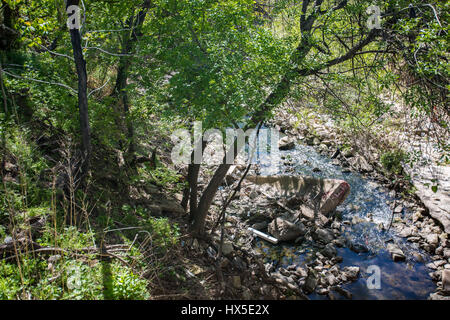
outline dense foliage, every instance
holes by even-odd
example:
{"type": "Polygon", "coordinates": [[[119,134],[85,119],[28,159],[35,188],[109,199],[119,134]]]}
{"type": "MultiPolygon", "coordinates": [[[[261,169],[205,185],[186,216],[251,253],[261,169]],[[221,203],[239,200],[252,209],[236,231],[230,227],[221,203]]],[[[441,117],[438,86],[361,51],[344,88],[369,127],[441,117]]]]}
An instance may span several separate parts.
{"type": "MultiPolygon", "coordinates": [[[[149,218],[152,210],[130,202],[134,190],[148,184],[175,194],[186,190],[185,197],[190,198],[195,232],[203,232],[205,218],[212,200],[229,167],[220,165],[197,205],[197,180],[199,168],[190,167],[186,178],[155,157],[157,152],[164,153],[171,148],[170,133],[179,127],[191,130],[193,121],[201,121],[204,129],[215,128],[222,130],[245,122],[249,128],[267,120],[284,101],[291,99],[327,114],[346,127],[364,132],[392,112],[394,99],[407,105],[412,116],[426,115],[439,129],[448,133],[448,37],[449,3],[438,1],[426,4],[402,0],[373,1],[291,0],[267,1],[241,0],[128,0],[122,1],[2,0],[0,11],[0,116],[2,184],[0,188],[0,240],[4,240],[22,228],[28,227],[32,218],[47,216],[45,231],[36,240],[43,246],[57,246],[68,251],[101,244],[106,230],[136,225],[151,234],[157,257],[164,260],[169,250],[178,244],[178,229],[164,219],[149,218]],[[80,6],[82,28],[68,30],[66,4],[80,6]],[[374,4],[380,7],[380,29],[369,28],[367,21],[373,18],[367,8],[374,4]]],[[[142,276],[144,266],[132,266],[116,261],[110,265],[91,256],[85,258],[95,266],[91,268],[66,252],[51,269],[32,256],[22,257],[15,262],[0,260],[0,299],[20,298],[26,292],[37,298],[87,298],[144,299],[150,296],[142,276]],[[86,283],[81,292],[70,288],[66,264],[76,265],[86,283]],[[101,290],[105,267],[109,269],[108,290],[101,290]]],[[[388,150],[380,159],[387,171],[400,174],[404,153],[388,150]]],[[[132,246],[138,234],[125,231],[119,238],[132,246]]],[[[448,163],[449,141],[439,141],[443,161],[448,163]]],[[[142,256],[137,248],[133,258],[142,256]]],[[[158,263],[153,272],[162,272],[158,263]]]]}

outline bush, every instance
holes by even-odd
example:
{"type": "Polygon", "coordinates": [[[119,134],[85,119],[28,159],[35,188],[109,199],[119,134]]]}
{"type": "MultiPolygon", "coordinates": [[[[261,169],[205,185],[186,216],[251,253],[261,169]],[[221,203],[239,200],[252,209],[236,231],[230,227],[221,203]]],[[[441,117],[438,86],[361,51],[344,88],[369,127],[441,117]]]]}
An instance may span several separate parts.
{"type": "Polygon", "coordinates": [[[390,173],[399,174],[401,174],[403,170],[402,163],[406,158],[406,156],[404,152],[400,150],[395,150],[397,151],[390,151],[383,154],[381,156],[380,160],[383,167],[385,169],[390,173]]]}

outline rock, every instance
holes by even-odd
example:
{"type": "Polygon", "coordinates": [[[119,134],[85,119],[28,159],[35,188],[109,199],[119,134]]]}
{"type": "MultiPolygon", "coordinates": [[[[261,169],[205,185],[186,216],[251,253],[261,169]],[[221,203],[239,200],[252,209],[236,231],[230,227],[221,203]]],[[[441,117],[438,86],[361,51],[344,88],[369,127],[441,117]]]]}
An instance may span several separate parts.
{"type": "Polygon", "coordinates": [[[353,149],[346,148],[346,150],[345,148],[342,152],[342,155],[347,158],[350,158],[354,156],[354,154],[355,154],[353,149]]]}
{"type": "Polygon", "coordinates": [[[294,264],[289,265],[286,269],[287,269],[287,270],[292,272],[296,270],[297,266],[294,264]]]}
{"type": "Polygon", "coordinates": [[[9,244],[13,242],[13,238],[10,236],[6,236],[4,240],[5,245],[6,244],[9,244]]]}
{"type": "Polygon", "coordinates": [[[298,237],[297,239],[295,239],[294,243],[297,244],[301,244],[305,239],[305,237],[303,236],[298,237]]]}
{"type": "Polygon", "coordinates": [[[333,264],[337,264],[343,262],[343,257],[339,256],[335,256],[337,257],[333,257],[331,260],[331,261],[333,264]]]}
{"type": "Polygon", "coordinates": [[[450,300],[450,296],[444,296],[437,293],[431,293],[429,299],[432,300],[450,300]]]}
{"type": "Polygon", "coordinates": [[[280,274],[284,276],[288,277],[290,276],[290,272],[287,270],[283,268],[280,268],[279,271],[280,274]]]}
{"type": "Polygon", "coordinates": [[[263,222],[259,222],[252,225],[252,229],[253,228],[257,230],[264,230],[268,227],[268,223],[265,221],[261,221],[263,222]]]}
{"type": "Polygon", "coordinates": [[[326,280],[326,283],[330,286],[335,286],[333,285],[337,284],[338,280],[332,273],[328,273],[325,280],[326,280]]]}
{"type": "Polygon", "coordinates": [[[354,225],[366,222],[366,220],[365,219],[358,216],[353,216],[352,219],[351,223],[354,225]]]}
{"type": "Polygon", "coordinates": [[[306,227],[301,223],[295,224],[286,220],[282,218],[276,218],[269,224],[268,229],[269,233],[280,241],[292,241],[306,234],[306,227]]]}
{"type": "Polygon", "coordinates": [[[333,229],[340,230],[341,226],[341,223],[337,221],[335,221],[331,224],[331,228],[333,229]]]}
{"type": "Polygon", "coordinates": [[[321,289],[317,289],[317,294],[321,295],[325,295],[329,293],[329,290],[326,288],[319,288],[321,289]]]}
{"type": "Polygon", "coordinates": [[[402,213],[404,209],[403,205],[399,204],[401,205],[397,205],[394,209],[393,212],[397,214],[398,214],[402,213]]]}
{"type": "Polygon", "coordinates": [[[249,198],[252,200],[256,199],[259,195],[258,192],[257,193],[254,189],[249,195],[249,198]]]}
{"type": "Polygon", "coordinates": [[[313,137],[307,137],[305,141],[308,146],[312,146],[314,145],[314,141],[313,137]]]}
{"type": "Polygon", "coordinates": [[[270,274],[270,273],[274,271],[275,268],[273,264],[271,263],[268,263],[264,264],[264,266],[266,273],[270,274]]]}
{"type": "Polygon", "coordinates": [[[418,242],[422,239],[418,236],[409,236],[407,240],[411,242],[418,242]]]}
{"type": "Polygon", "coordinates": [[[233,276],[232,279],[232,284],[234,288],[239,289],[241,288],[241,280],[240,276],[233,276]]]}
{"type": "Polygon", "coordinates": [[[184,214],[185,212],[182,206],[175,200],[172,200],[169,199],[165,200],[161,200],[161,202],[159,205],[161,209],[162,213],[171,214],[171,213],[180,214],[184,214]]]}
{"type": "Polygon", "coordinates": [[[247,265],[244,260],[240,257],[239,256],[235,256],[232,261],[235,267],[238,269],[242,271],[245,271],[247,269],[247,265]]]}
{"type": "Polygon", "coordinates": [[[435,261],[434,263],[438,268],[445,265],[447,263],[446,260],[437,260],[439,261],[435,261]]]}
{"type": "Polygon", "coordinates": [[[429,274],[433,281],[437,281],[436,282],[441,280],[441,273],[438,271],[434,272],[429,273],[429,274]]]}
{"type": "Polygon", "coordinates": [[[53,263],[54,263],[61,259],[61,255],[57,254],[58,255],[53,255],[48,258],[48,262],[53,263]]]}
{"type": "Polygon", "coordinates": [[[319,150],[323,152],[329,151],[328,150],[328,146],[326,144],[322,143],[319,145],[319,150]]]}
{"type": "Polygon", "coordinates": [[[368,163],[366,159],[360,156],[359,156],[349,159],[349,163],[355,168],[362,172],[368,173],[373,171],[373,167],[368,163]]]}
{"type": "Polygon", "coordinates": [[[297,267],[295,271],[295,273],[299,278],[303,278],[307,277],[308,273],[307,272],[304,268],[300,267],[297,267]]]}
{"type": "Polygon", "coordinates": [[[336,246],[341,248],[342,247],[345,245],[345,238],[341,237],[338,238],[333,241],[333,242],[336,246]]]}
{"type": "Polygon", "coordinates": [[[317,240],[317,241],[327,244],[332,242],[334,238],[333,232],[331,230],[325,229],[317,229],[317,230],[314,234],[314,235],[317,240]]]}
{"type": "Polygon", "coordinates": [[[339,286],[334,286],[330,289],[338,293],[344,297],[350,300],[352,299],[352,293],[345,289],[339,286]]]}
{"type": "Polygon", "coordinates": [[[425,238],[428,244],[429,244],[434,248],[436,248],[439,244],[439,238],[437,234],[433,233],[428,235],[425,238]]]}
{"type": "Polygon", "coordinates": [[[387,246],[387,250],[391,255],[392,259],[396,262],[400,261],[404,261],[406,258],[403,252],[399,247],[398,245],[391,243],[390,242],[387,246]]]}
{"type": "Polygon", "coordinates": [[[350,267],[345,267],[343,270],[344,274],[348,280],[352,281],[357,279],[359,275],[360,269],[360,268],[356,266],[352,266],[350,267]]]}
{"type": "Polygon", "coordinates": [[[217,253],[212,247],[208,247],[206,250],[208,255],[211,259],[215,259],[217,257],[217,253]]]}
{"type": "Polygon", "coordinates": [[[322,254],[326,257],[331,259],[337,255],[337,251],[334,245],[330,243],[325,246],[326,247],[322,250],[322,254]]]}
{"type": "Polygon", "coordinates": [[[149,205],[148,208],[150,212],[150,215],[158,217],[162,215],[162,208],[160,206],[156,205],[149,205]]]}
{"type": "Polygon", "coordinates": [[[421,211],[416,211],[413,215],[413,223],[415,223],[419,221],[423,218],[423,214],[422,216],[421,211]]]}
{"type": "Polygon", "coordinates": [[[244,290],[243,288],[242,298],[245,300],[251,300],[252,296],[252,294],[249,288],[245,288],[244,290]]]}
{"type": "Polygon", "coordinates": [[[303,290],[308,294],[313,292],[314,291],[316,287],[318,282],[318,278],[316,273],[314,270],[310,269],[308,273],[308,275],[303,286],[303,290]]]}
{"type": "Polygon", "coordinates": [[[352,241],[351,240],[348,244],[349,249],[356,253],[365,253],[369,252],[368,248],[364,245],[363,244],[352,241]]]}
{"type": "MultiPolygon", "coordinates": [[[[340,150],[339,149],[335,149],[337,150],[332,154],[331,159],[336,159],[340,153],[340,150]]],[[[334,162],[333,163],[334,165],[334,162]]]]}
{"type": "Polygon", "coordinates": [[[413,228],[408,227],[404,227],[406,228],[403,228],[399,234],[401,237],[406,238],[410,237],[413,234],[412,229],[413,228]]]}
{"type": "Polygon", "coordinates": [[[422,263],[424,262],[424,258],[421,254],[417,252],[413,252],[412,254],[416,262],[422,263]]]}
{"type": "Polygon", "coordinates": [[[450,259],[450,248],[445,248],[443,251],[443,255],[446,259],[450,259]]]}
{"type": "Polygon", "coordinates": [[[431,263],[426,264],[426,267],[430,269],[435,270],[437,269],[437,267],[433,262],[429,262],[431,263]]]}
{"type": "Polygon", "coordinates": [[[450,293],[450,270],[446,269],[442,270],[442,283],[443,291],[447,293],[450,293]]]}
{"type": "Polygon", "coordinates": [[[279,145],[279,150],[285,151],[287,150],[291,150],[295,148],[295,141],[287,136],[281,139],[280,138],[279,145]]]}
{"type": "Polygon", "coordinates": [[[225,240],[222,247],[222,252],[224,255],[228,255],[232,253],[234,249],[233,246],[233,244],[229,241],[227,241],[225,240]]]}

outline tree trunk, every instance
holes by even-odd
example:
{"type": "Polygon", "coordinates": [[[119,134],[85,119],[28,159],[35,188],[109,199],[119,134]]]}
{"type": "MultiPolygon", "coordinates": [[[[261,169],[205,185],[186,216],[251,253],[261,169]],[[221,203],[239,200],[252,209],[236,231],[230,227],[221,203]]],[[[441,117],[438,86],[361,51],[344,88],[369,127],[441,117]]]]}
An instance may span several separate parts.
{"type": "Polygon", "coordinates": [[[128,56],[133,50],[135,44],[140,36],[142,35],[140,30],[143,24],[152,1],[145,0],[139,12],[135,18],[129,18],[128,23],[128,28],[132,29],[126,33],[123,40],[122,56],[120,57],[115,87],[113,93],[115,95],[119,97],[122,103],[123,118],[125,119],[126,125],[126,134],[128,141],[128,147],[126,155],[127,163],[132,163],[134,159],[135,146],[134,139],[134,130],[132,121],[129,117],[130,104],[126,89],[129,71],[131,64],[131,57],[128,56]]]}
{"type": "MultiPolygon", "coordinates": [[[[76,28],[69,29],[73,51],[73,52],[78,80],[78,102],[80,125],[82,140],[82,162],[79,168],[80,180],[81,183],[89,170],[92,147],[91,146],[91,140],[89,120],[87,90],[87,80],[86,61],[84,60],[81,43],[81,37],[80,30],[76,28]]],[[[72,5],[79,5],[79,1],[75,0],[67,1],[67,8],[72,5]]]]}
{"type": "MultiPolygon", "coordinates": [[[[231,165],[226,163],[227,156],[225,156],[223,163],[218,167],[208,185],[201,196],[199,204],[194,216],[194,223],[192,227],[192,232],[198,235],[204,233],[205,222],[209,209],[218,189],[226,175],[231,165]]],[[[293,68],[287,71],[270,95],[266,99],[258,108],[251,118],[251,120],[244,130],[245,131],[251,126],[265,121],[267,114],[280,104],[287,96],[291,88],[292,80],[298,77],[298,70],[293,68]]],[[[309,52],[311,48],[311,46],[308,35],[304,35],[299,45],[292,55],[291,60],[294,65],[299,65],[309,52]]],[[[234,151],[233,158],[234,160],[244,145],[238,147],[237,142],[237,138],[235,138],[233,145],[227,153],[234,151]]]]}

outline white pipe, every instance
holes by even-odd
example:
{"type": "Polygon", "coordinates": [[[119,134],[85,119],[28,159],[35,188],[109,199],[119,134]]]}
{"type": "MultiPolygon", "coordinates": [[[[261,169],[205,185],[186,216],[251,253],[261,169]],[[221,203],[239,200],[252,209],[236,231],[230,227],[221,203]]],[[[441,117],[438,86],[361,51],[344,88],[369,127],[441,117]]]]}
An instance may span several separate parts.
{"type": "Polygon", "coordinates": [[[274,244],[278,244],[278,239],[275,238],[259,231],[253,228],[248,227],[250,228],[247,229],[263,239],[274,244]]]}

